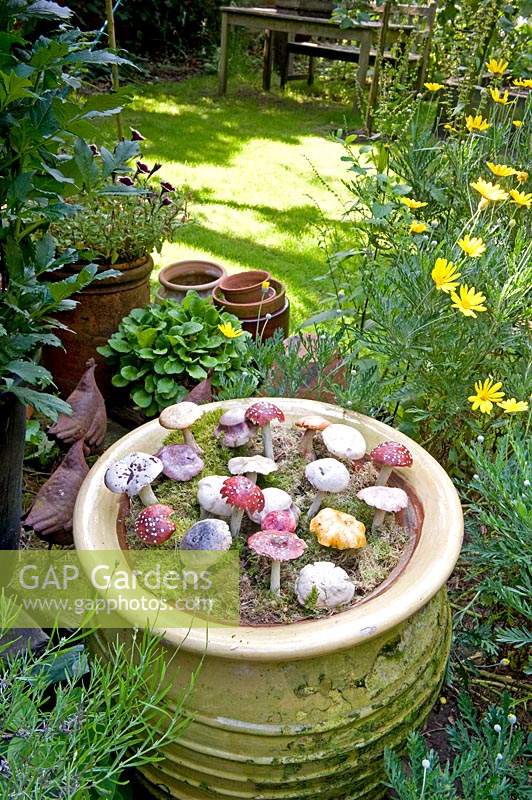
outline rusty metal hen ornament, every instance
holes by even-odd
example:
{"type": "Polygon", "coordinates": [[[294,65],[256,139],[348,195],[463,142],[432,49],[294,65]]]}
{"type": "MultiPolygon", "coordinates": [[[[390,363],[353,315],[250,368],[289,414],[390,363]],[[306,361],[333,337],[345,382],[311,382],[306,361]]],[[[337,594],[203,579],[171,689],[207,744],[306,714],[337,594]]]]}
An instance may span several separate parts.
{"type": "Polygon", "coordinates": [[[96,365],[94,359],[90,359],[87,363],[87,368],[74,390],[67,399],[73,411],[72,416],[61,414],[56,423],[48,429],[50,434],[67,444],[83,439],[91,452],[97,451],[103,445],[107,428],[107,419],[104,399],[96,383],[94,372],[96,365]]]}

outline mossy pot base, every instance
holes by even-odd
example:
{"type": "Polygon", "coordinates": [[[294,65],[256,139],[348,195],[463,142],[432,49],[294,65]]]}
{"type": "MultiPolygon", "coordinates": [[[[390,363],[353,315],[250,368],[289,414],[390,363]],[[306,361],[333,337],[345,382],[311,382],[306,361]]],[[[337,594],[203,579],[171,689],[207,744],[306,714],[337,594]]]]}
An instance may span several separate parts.
{"type": "MultiPolygon", "coordinates": [[[[402,476],[423,505],[424,522],[411,557],[397,577],[366,601],[334,616],[287,625],[219,628],[207,632],[200,628],[166,630],[164,641],[172,696],[177,702],[194,672],[200,669],[185,708],[193,720],[179,740],[166,747],[163,761],[143,769],[143,777],[155,797],[188,800],[226,799],[281,800],[348,800],[377,798],[384,796],[382,756],[385,746],[402,747],[410,730],[422,725],[439,692],[450,645],[449,610],[444,585],[459,555],[463,526],[461,510],[455,490],[442,468],[418,444],[378,421],[326,404],[303,400],[273,399],[284,411],[288,424],[305,413],[318,413],[332,421],[352,425],[362,432],[370,449],[386,438],[402,442],[411,450],[415,464],[402,476]]],[[[109,463],[136,449],[155,453],[166,434],[156,421],[145,424],[119,441],[94,465],[81,490],[75,510],[74,532],[77,549],[117,548],[118,497],[105,490],[102,477],[109,463]]],[[[102,630],[96,640],[104,653],[114,632],[102,630]]],[[[253,403],[253,399],[212,404],[211,409],[253,403]]],[[[118,634],[127,642],[131,634],[126,629],[118,634]]]]}

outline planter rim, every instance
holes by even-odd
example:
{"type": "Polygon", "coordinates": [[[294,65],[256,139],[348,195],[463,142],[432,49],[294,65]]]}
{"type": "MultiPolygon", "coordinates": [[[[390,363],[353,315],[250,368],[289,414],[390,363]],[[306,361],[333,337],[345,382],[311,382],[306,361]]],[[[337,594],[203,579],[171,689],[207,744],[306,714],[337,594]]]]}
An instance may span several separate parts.
{"type": "Polygon", "coordinates": [[[161,269],[158,275],[158,279],[161,285],[169,290],[174,290],[199,291],[207,289],[218,283],[227,273],[223,266],[215,262],[198,259],[189,259],[173,263],[166,266],[161,269]],[[205,270],[203,274],[212,279],[203,283],[190,285],[180,283],[177,279],[180,275],[193,273],[196,270],[205,270]],[[214,277],[206,271],[210,269],[219,271],[218,277],[214,277]]]}
{"type": "MultiPolygon", "coordinates": [[[[400,472],[404,481],[412,486],[423,505],[424,521],[420,536],[410,560],[394,582],[378,595],[333,616],[283,625],[253,627],[245,626],[175,628],[164,631],[164,638],[170,645],[203,654],[208,646],[210,656],[239,660],[278,661],[302,659],[344,649],[379,635],[405,621],[424,606],[446,582],[458,559],[463,537],[463,515],[457,492],[443,468],[424,448],[406,435],[375,419],[323,402],[293,398],[261,398],[275,403],[289,414],[319,413],[334,422],[348,424],[361,429],[371,447],[383,440],[392,439],[406,445],[413,454],[413,466],[400,472]]],[[[155,451],[167,433],[154,419],[121,438],[104,453],[92,467],[79,492],[74,513],[74,541],[83,565],[83,551],[119,548],[116,527],[116,519],[120,497],[107,491],[104,486],[104,475],[108,465],[134,450],[155,451]]],[[[209,403],[205,408],[211,410],[251,404],[256,398],[209,403]]],[[[141,628],[140,617],[132,612],[122,615],[141,628]]]]}

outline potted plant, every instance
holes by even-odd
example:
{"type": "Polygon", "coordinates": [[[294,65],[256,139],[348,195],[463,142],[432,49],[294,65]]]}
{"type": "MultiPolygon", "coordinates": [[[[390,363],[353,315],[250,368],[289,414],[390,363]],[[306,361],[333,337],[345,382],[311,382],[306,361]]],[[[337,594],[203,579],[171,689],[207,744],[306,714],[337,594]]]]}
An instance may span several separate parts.
{"type": "Polygon", "coordinates": [[[66,394],[72,391],[91,357],[97,361],[96,379],[105,397],[110,395],[111,389],[111,372],[97,351],[116,330],[122,318],[135,308],[150,302],[150,276],[153,269],[152,251],[160,252],[165,240],[172,239],[185,220],[185,200],[168,181],[157,179],[161,165],[156,163],[150,166],[144,163],[140,150],[141,134],[133,129],[130,141],[119,141],[113,152],[77,141],[74,157],[70,165],[70,174],[81,189],[79,195],[71,197],[71,202],[77,202],[82,209],[54,228],[59,247],[65,250],[75,247],[79,253],[77,263],[68,265],[61,273],[64,277],[74,275],[87,263],[96,263],[100,273],[112,268],[115,274],[84,290],[75,309],[61,316],[61,321],[67,327],[58,334],[67,354],[47,351],[44,359],[61,391],[66,394]]]}
{"type": "MultiPolygon", "coordinates": [[[[325,403],[299,399],[271,398],[274,409],[262,419],[248,409],[254,400],[220,402],[204,407],[204,413],[245,410],[244,418],[266,426],[272,417],[290,427],[304,415],[318,415],[326,423],[354,428],[348,437],[328,436],[329,448],[347,453],[362,433],[369,451],[386,440],[393,440],[401,456],[408,449],[412,458],[394,462],[405,466],[400,484],[409,496],[412,509],[412,543],[389,578],[358,603],[336,613],[289,624],[231,625],[214,628],[198,624],[165,630],[163,647],[168,661],[168,677],[175,697],[201,664],[201,678],[186,703],[192,722],[181,738],[167,747],[161,762],[142,771],[155,796],[210,798],[217,796],[374,798],[384,796],[382,757],[385,746],[401,747],[410,731],[422,724],[439,693],[450,645],[451,625],[445,585],[458,557],[464,524],[457,494],[444,470],[419,444],[381,422],[325,403]]],[[[113,445],[93,467],[80,490],[74,516],[74,539],[82,561],[97,549],[120,550],[123,501],[103,485],[107,469],[133,452],[158,454],[167,434],[157,420],[135,429],[113,445]]],[[[143,627],[141,616],[132,611],[123,611],[125,625],[143,627]]],[[[239,413],[223,416],[227,424],[239,424],[239,413]]],[[[124,550],[120,568],[132,572],[124,550]]],[[[259,469],[256,458],[253,465],[236,467],[237,471],[259,469]]],[[[107,648],[104,630],[98,637],[103,653],[107,648]]],[[[122,632],[123,641],[131,640],[132,632],[122,632]]],[[[233,502],[228,492],[218,494],[233,502]]],[[[213,508],[206,494],[203,503],[213,508]]]]}
{"type": "Polygon", "coordinates": [[[52,222],[63,221],[78,208],[66,203],[64,197],[74,186],[64,171],[71,160],[71,146],[74,131],[91,135],[97,133],[91,119],[118,111],[116,99],[101,94],[84,100],[71,98],[73,87],[79,86],[78,74],[85,63],[120,63],[125,60],[110,53],[93,49],[93,42],[78,30],[64,26],[73,12],[52,2],[10,2],[2,3],[0,11],[2,76],[0,85],[0,460],[9,467],[0,476],[0,548],[17,547],[21,512],[21,474],[24,445],[25,409],[26,403],[53,420],[60,412],[70,412],[66,404],[44,390],[53,385],[50,373],[36,362],[41,346],[59,346],[53,315],[74,307],[71,295],[88,285],[95,276],[96,267],[88,264],[69,277],[52,282],[58,270],[75,260],[75,254],[68,249],[58,258],[55,253],[55,242],[47,232],[52,222]],[[42,21],[63,23],[62,27],[36,39],[32,30],[42,21]]]}

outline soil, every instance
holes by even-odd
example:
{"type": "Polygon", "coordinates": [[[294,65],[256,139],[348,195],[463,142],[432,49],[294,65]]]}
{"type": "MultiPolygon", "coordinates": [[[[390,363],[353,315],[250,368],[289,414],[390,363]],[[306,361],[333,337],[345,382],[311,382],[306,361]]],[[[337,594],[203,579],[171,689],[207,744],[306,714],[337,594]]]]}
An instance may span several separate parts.
{"type": "MultiPolygon", "coordinates": [[[[298,573],[304,565],[318,561],[332,561],[346,571],[355,585],[355,593],[351,606],[359,602],[380,584],[397,564],[411,534],[388,515],[384,526],[376,533],[371,531],[373,510],[355,496],[358,490],[375,482],[377,474],[370,462],[351,474],[350,486],[345,492],[327,496],[323,505],[351,514],[366,525],[367,546],[354,551],[340,550],[321,546],[314,535],[309,533],[306,512],[316,493],[305,478],[306,460],[298,453],[302,433],[287,424],[272,426],[275,457],[280,469],[267,476],[259,476],[258,483],[261,487],[275,486],[288,492],[301,512],[296,533],[307,542],[307,548],[299,559],[281,565],[281,597],[273,596],[269,590],[271,562],[256,555],[246,544],[247,538],[260,528],[244,515],[240,536],[233,544],[240,550],[240,624],[264,625],[292,623],[306,618],[332,615],[338,611],[302,607],[298,603],[293,589],[298,573]]],[[[175,549],[183,535],[200,518],[196,495],[199,480],[209,474],[228,475],[227,461],[237,455],[250,455],[263,452],[260,433],[244,447],[228,449],[211,435],[222,411],[207,412],[194,427],[194,436],[204,451],[205,469],[192,481],[178,482],[164,478],[153,486],[158,502],[170,505],[175,511],[173,518],[178,530],[161,548],[171,550],[175,549]]],[[[127,543],[132,550],[144,547],[134,532],[134,520],[143,506],[136,498],[132,504],[127,526],[127,543]]],[[[316,435],[314,447],[318,458],[330,457],[320,437],[316,435]]],[[[169,435],[165,441],[169,444],[182,443],[182,435],[177,432],[169,435]]]]}

